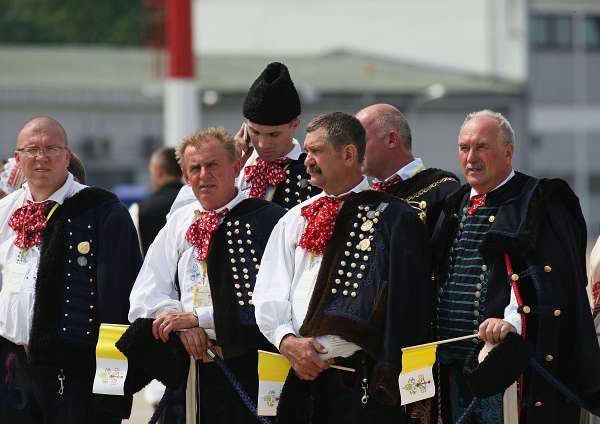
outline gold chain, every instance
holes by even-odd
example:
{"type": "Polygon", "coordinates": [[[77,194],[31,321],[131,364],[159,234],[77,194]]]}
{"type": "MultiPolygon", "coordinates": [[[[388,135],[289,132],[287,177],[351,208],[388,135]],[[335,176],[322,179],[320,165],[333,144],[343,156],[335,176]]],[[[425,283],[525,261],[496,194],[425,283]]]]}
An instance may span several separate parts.
{"type": "Polygon", "coordinates": [[[445,182],[452,181],[458,181],[454,178],[450,177],[445,177],[420,190],[414,194],[404,199],[409,202],[410,202],[426,193],[440,185],[445,182]]]}

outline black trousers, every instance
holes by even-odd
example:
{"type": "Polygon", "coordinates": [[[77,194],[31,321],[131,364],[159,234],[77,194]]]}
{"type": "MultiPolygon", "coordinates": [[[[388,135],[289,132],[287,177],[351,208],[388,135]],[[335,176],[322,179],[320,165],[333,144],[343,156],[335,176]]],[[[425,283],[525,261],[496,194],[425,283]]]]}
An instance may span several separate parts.
{"type": "Polygon", "coordinates": [[[28,366],[25,352],[22,346],[17,345],[1,337],[0,338],[0,423],[36,424],[42,422],[42,417],[41,412],[34,398],[32,388],[30,370],[28,366]]]}
{"type": "Polygon", "coordinates": [[[341,364],[355,369],[355,373],[331,368],[322,372],[314,381],[301,381],[291,368],[284,386],[279,403],[276,422],[282,424],[403,424],[407,422],[403,407],[399,404],[391,406],[380,404],[370,396],[365,404],[361,400],[364,394],[362,386],[362,380],[365,375],[370,375],[371,366],[364,353],[360,352],[341,364]]]}
{"type": "MultiPolygon", "coordinates": [[[[199,392],[199,423],[204,424],[255,424],[259,421],[246,407],[221,370],[214,362],[204,363],[198,360],[197,369],[199,392]]],[[[258,353],[254,351],[245,355],[225,360],[226,364],[236,377],[248,395],[256,402],[258,394],[258,374],[257,370],[258,358],[258,353]]]]}

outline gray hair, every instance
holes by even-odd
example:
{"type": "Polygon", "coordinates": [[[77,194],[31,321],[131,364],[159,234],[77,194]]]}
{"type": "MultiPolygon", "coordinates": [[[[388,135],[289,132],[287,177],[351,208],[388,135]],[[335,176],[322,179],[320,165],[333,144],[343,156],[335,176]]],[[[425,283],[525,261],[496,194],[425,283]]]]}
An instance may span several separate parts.
{"type": "Polygon", "coordinates": [[[513,129],[509,121],[501,113],[488,109],[478,111],[469,113],[466,117],[460,129],[461,132],[463,128],[470,120],[474,118],[483,117],[488,117],[496,120],[502,134],[504,141],[508,144],[514,144],[515,140],[515,134],[513,129]]]}
{"type": "Polygon", "coordinates": [[[412,147],[412,138],[411,129],[404,115],[398,110],[387,111],[377,114],[375,120],[376,126],[381,133],[386,133],[391,130],[395,131],[404,139],[405,147],[410,151],[412,147]]]}

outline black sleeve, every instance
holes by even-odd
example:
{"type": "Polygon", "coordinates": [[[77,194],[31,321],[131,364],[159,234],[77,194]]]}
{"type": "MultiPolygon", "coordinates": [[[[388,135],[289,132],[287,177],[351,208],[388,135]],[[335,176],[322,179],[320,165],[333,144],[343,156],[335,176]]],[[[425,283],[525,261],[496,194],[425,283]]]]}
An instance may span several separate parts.
{"type": "Polygon", "coordinates": [[[378,400],[386,404],[394,404],[399,400],[398,377],[401,367],[402,348],[426,342],[433,310],[433,286],[429,277],[429,254],[427,228],[412,211],[401,213],[394,226],[390,244],[389,280],[387,293],[386,316],[386,324],[384,330],[384,344],[373,373],[373,387],[378,400]]]}

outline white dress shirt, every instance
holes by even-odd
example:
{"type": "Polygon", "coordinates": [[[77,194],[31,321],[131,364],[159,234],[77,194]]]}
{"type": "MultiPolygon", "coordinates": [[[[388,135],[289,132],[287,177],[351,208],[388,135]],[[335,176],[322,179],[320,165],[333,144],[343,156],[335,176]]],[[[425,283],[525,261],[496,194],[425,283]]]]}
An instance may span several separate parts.
{"type": "MultiPolygon", "coordinates": [[[[251,186],[250,182],[246,181],[245,174],[246,167],[250,165],[255,165],[259,158],[256,149],[254,149],[251,155],[248,159],[245,165],[236,181],[236,185],[240,191],[244,192],[248,194],[250,192],[251,186]]],[[[293,160],[298,160],[298,159],[302,153],[302,149],[299,143],[296,139],[292,139],[293,146],[291,150],[284,156],[281,159],[287,158],[293,160]]],[[[268,186],[264,199],[270,201],[273,196],[275,191],[273,186],[268,186]]]]}
{"type": "MultiPolygon", "coordinates": [[[[8,224],[9,219],[15,210],[22,206],[28,201],[33,201],[32,195],[26,182],[23,187],[0,200],[0,267],[1,271],[0,280],[0,335],[16,344],[24,345],[28,344],[35,299],[35,286],[40,257],[40,246],[34,246],[26,250],[22,250],[14,244],[17,234],[8,224]]],[[[87,187],[73,180],[73,175],[69,173],[67,179],[63,185],[46,200],[56,201],[60,206],[65,200],[87,187]]]]}
{"type": "MultiPolygon", "coordinates": [[[[253,294],[256,321],[261,331],[270,342],[278,348],[284,336],[288,334],[299,335],[299,330],[305,318],[323,256],[315,255],[298,246],[299,241],[308,221],[301,214],[301,208],[328,194],[321,193],[297,205],[284,215],[272,231],[263,255],[253,294]]],[[[347,357],[361,348],[337,336],[328,335],[316,338],[328,351],[326,355],[321,355],[322,359],[340,356],[347,357]]],[[[361,182],[349,192],[360,192],[370,188],[367,179],[363,178],[361,182]]]]}
{"type": "MultiPolygon", "coordinates": [[[[199,326],[204,329],[209,337],[215,339],[213,311],[209,282],[205,262],[197,259],[197,249],[188,243],[185,237],[188,228],[196,219],[195,211],[205,211],[196,199],[196,202],[182,207],[176,210],[158,234],[149,248],[143,264],[130,295],[130,308],[128,317],[131,323],[138,318],[155,318],[164,311],[194,312],[198,318],[199,326]],[[174,281],[177,271],[181,300],[179,300],[174,281]]],[[[248,197],[240,191],[227,205],[215,210],[219,212],[226,208],[230,210],[248,197]]]]}
{"type": "Polygon", "coordinates": [[[415,159],[401,168],[393,174],[384,180],[385,181],[389,180],[396,175],[400,176],[403,181],[411,178],[418,173],[426,169],[423,162],[421,158],[415,158],[415,159]]]}

